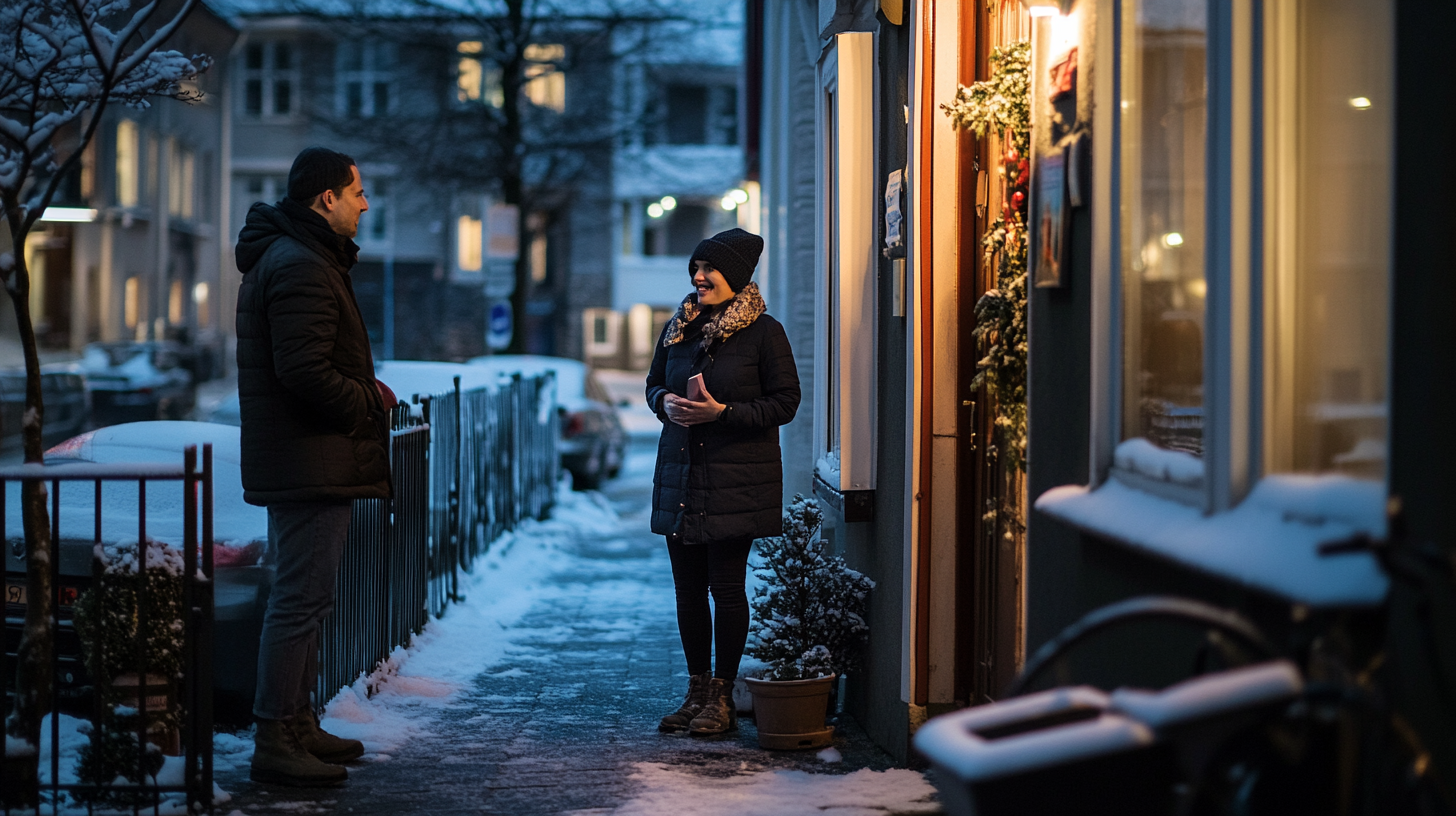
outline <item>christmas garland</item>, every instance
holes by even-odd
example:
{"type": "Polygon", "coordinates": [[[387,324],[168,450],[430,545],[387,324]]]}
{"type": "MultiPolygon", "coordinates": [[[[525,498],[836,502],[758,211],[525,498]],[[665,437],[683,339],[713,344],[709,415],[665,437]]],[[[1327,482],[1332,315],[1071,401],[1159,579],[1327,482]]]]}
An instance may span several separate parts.
{"type": "Polygon", "coordinates": [[[984,139],[988,132],[1000,134],[1006,147],[1002,163],[998,169],[1003,187],[1003,209],[981,240],[987,263],[996,265],[996,287],[983,294],[974,307],[976,325],[972,333],[981,355],[972,387],[985,386],[996,403],[995,424],[1006,469],[1025,471],[1027,416],[1027,241],[1026,212],[1029,177],[1030,127],[1030,41],[1019,41],[993,50],[989,58],[993,73],[989,79],[958,88],[954,102],[941,106],[957,129],[971,130],[984,139]]]}

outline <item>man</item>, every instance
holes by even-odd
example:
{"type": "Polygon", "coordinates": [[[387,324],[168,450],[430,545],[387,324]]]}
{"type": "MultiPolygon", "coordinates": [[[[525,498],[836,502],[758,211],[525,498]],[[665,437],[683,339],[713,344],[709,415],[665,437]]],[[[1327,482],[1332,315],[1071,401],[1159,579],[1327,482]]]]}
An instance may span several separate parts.
{"type": "Polygon", "coordinates": [[[363,744],[321,731],[309,698],[316,683],[320,623],[332,608],[337,573],[355,499],[390,496],[388,412],[375,382],[368,336],[349,279],[359,249],[351,240],[368,205],[358,170],[350,156],[313,146],[298,155],[289,174],[287,197],[276,205],[256,203],[249,212],[235,251],[243,278],[238,297],[237,359],[241,414],[242,477],[245,501],[268,508],[270,556],[276,572],[262,631],[254,712],[257,724],[251,774],[255,781],[302,786],[338,785],[348,778],[342,763],[361,756],[363,744]]]}

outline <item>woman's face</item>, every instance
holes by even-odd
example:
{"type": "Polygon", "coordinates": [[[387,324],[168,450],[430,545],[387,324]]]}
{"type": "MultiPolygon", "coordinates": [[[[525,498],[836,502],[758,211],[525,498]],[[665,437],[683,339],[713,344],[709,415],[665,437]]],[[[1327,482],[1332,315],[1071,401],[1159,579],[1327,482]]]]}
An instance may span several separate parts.
{"type": "Polygon", "coordinates": [[[696,259],[693,263],[694,269],[692,279],[697,292],[699,304],[705,306],[715,306],[732,299],[734,294],[719,271],[712,267],[708,262],[696,259]]]}

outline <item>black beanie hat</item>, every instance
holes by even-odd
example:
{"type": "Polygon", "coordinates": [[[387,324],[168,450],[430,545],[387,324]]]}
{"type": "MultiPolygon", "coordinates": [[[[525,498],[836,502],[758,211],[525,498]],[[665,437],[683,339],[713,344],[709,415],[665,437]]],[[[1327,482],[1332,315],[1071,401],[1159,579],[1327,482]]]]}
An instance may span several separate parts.
{"type": "Polygon", "coordinates": [[[740,291],[749,283],[765,243],[762,238],[739,228],[733,228],[703,240],[699,243],[690,258],[689,267],[690,275],[695,273],[694,261],[704,260],[720,272],[728,286],[736,293],[740,291]]]}

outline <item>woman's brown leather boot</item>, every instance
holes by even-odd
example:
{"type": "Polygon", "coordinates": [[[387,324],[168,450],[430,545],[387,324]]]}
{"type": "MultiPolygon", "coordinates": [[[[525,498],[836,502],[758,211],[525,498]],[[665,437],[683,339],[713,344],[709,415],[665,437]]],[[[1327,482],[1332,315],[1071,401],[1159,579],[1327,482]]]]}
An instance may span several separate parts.
{"type": "Polygon", "coordinates": [[[699,714],[689,722],[690,733],[697,735],[710,735],[737,729],[736,710],[732,697],[733,681],[716,678],[709,679],[706,691],[707,699],[699,714]]]}
{"type": "Polygon", "coordinates": [[[687,730],[691,722],[699,713],[707,701],[707,690],[711,676],[711,671],[702,674],[690,676],[688,692],[682,705],[678,710],[663,717],[659,725],[659,731],[671,733],[687,730]]]}

